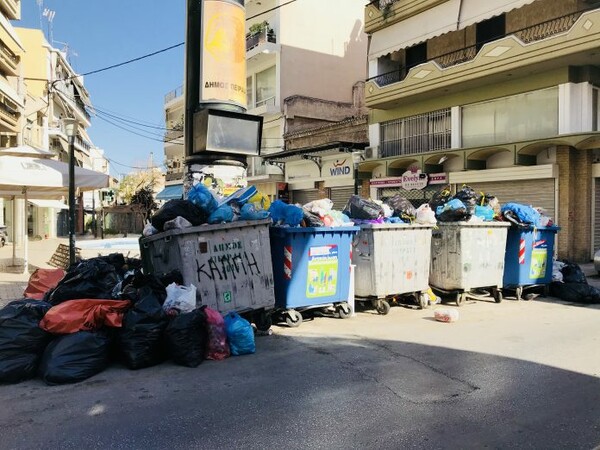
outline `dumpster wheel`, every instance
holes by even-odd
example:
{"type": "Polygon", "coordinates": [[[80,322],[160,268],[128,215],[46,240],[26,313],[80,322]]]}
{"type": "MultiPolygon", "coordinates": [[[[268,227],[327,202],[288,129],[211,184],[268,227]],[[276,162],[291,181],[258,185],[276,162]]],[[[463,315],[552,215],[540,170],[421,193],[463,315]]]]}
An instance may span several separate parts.
{"type": "Polygon", "coordinates": [[[390,309],[390,305],[387,300],[378,300],[376,305],[376,309],[379,314],[382,315],[386,315],[389,313],[390,309]]]}
{"type": "Polygon", "coordinates": [[[502,290],[496,287],[494,288],[492,288],[492,294],[494,299],[496,303],[501,303],[503,299],[502,290]]]}
{"type": "Polygon", "coordinates": [[[457,293],[455,298],[455,302],[458,307],[462,306],[462,305],[465,301],[467,297],[467,293],[463,292],[458,292],[460,293],[457,293]]]}
{"type": "Polygon", "coordinates": [[[523,288],[522,286],[518,286],[515,291],[515,293],[517,301],[519,301],[523,299],[523,288]]]}
{"type": "Polygon", "coordinates": [[[302,324],[303,320],[302,314],[299,312],[293,309],[286,311],[285,316],[285,321],[288,326],[293,328],[298,327],[302,324]]]}
{"type": "Polygon", "coordinates": [[[429,307],[429,297],[427,294],[421,293],[418,296],[418,301],[420,309],[425,309],[429,307]]]}
{"type": "Polygon", "coordinates": [[[341,303],[336,306],[336,311],[341,319],[346,319],[351,317],[352,315],[352,309],[349,304],[345,303],[341,303]]]}

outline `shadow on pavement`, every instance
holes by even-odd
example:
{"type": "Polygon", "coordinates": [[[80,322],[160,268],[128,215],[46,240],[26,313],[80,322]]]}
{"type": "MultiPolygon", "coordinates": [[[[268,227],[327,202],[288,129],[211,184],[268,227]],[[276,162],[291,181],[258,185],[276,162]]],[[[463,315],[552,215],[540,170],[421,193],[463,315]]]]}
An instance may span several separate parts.
{"type": "Polygon", "coordinates": [[[276,335],[257,339],[258,354],[252,356],[234,357],[222,362],[207,361],[194,370],[168,364],[133,372],[116,366],[84,382],[71,386],[48,387],[38,380],[0,387],[0,404],[11,406],[0,409],[0,431],[4,448],[299,448],[539,448],[591,448],[600,443],[600,380],[595,377],[536,363],[499,356],[396,341],[356,338],[289,336],[276,335]]]}

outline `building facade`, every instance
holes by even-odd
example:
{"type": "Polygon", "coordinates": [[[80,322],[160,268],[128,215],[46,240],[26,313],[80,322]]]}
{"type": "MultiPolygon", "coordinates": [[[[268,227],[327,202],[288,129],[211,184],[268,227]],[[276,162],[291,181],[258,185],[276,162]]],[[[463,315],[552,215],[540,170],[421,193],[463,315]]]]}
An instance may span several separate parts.
{"type": "MultiPolygon", "coordinates": [[[[365,57],[367,46],[367,40],[363,28],[364,3],[359,0],[304,0],[300,2],[287,2],[283,0],[246,0],[246,52],[247,74],[246,87],[247,113],[264,117],[262,134],[261,155],[267,156],[284,150],[284,136],[289,130],[290,121],[310,127],[336,122],[340,117],[324,117],[318,107],[302,109],[302,115],[292,116],[285,106],[285,99],[296,96],[305,98],[352,104],[352,86],[366,75],[365,57]]],[[[180,185],[184,169],[183,126],[184,98],[180,89],[167,94],[165,101],[165,115],[167,127],[165,138],[165,156],[167,167],[166,184],[180,185]]],[[[278,167],[264,163],[263,158],[255,157],[248,160],[248,182],[254,184],[266,195],[275,198],[286,177],[278,167]]]]}
{"type": "Polygon", "coordinates": [[[600,199],[600,155],[599,110],[598,95],[600,83],[600,5],[598,1],[572,0],[380,0],[369,3],[365,9],[365,28],[370,37],[368,57],[369,75],[365,89],[365,103],[371,110],[369,117],[370,146],[366,152],[367,159],[360,165],[361,176],[369,180],[371,196],[382,198],[401,192],[417,204],[427,201],[440,184],[449,184],[455,189],[467,183],[476,190],[496,195],[502,203],[513,201],[545,208],[561,228],[558,238],[558,257],[579,261],[589,260],[594,250],[600,246],[600,199]]]}

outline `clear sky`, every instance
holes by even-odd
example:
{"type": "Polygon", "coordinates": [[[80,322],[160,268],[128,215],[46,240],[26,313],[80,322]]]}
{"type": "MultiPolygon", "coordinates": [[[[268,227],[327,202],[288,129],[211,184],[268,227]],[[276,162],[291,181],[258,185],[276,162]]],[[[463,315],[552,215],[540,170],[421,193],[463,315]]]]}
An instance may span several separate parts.
{"type": "MultiPolygon", "coordinates": [[[[117,176],[135,170],[125,166],[147,166],[152,152],[155,166],[161,166],[164,160],[162,138],[165,131],[132,124],[123,124],[105,113],[156,127],[164,127],[164,94],[183,85],[184,45],[167,52],[121,67],[85,77],[84,83],[90,95],[92,103],[98,110],[98,116],[92,116],[92,124],[88,132],[94,144],[105,150],[106,155],[111,161],[111,175],[117,176]],[[125,131],[105,121],[107,119],[125,127],[136,127],[125,131]],[[144,134],[151,138],[138,136],[132,133],[144,134]]],[[[42,10],[47,8],[55,12],[52,28],[53,46],[62,50],[68,43],[70,63],[76,72],[85,73],[144,55],[183,42],[185,38],[185,0],[43,0],[42,10]]],[[[21,0],[22,17],[21,21],[13,21],[13,26],[20,27],[43,29],[49,40],[47,20],[43,16],[40,27],[40,9],[37,0],[21,0]]]]}

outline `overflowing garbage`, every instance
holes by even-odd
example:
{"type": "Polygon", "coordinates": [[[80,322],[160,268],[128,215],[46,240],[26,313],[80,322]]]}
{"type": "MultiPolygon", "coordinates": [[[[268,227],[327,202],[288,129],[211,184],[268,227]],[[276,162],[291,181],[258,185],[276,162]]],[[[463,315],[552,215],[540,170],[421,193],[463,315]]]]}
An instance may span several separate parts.
{"type": "Polygon", "coordinates": [[[139,268],[139,261],[126,258],[119,253],[107,256],[88,259],[70,267],[57,282],[57,271],[37,272],[32,275],[25,294],[32,293],[38,299],[28,298],[12,302],[0,310],[0,383],[13,383],[38,376],[49,385],[79,382],[104,370],[113,362],[119,362],[131,369],[140,369],[153,366],[170,359],[176,364],[195,368],[205,359],[221,360],[233,355],[255,353],[254,330],[250,323],[237,314],[224,318],[220,313],[205,306],[196,306],[196,290],[180,284],[181,274],[170,273],[161,278],[143,273],[139,268]],[[46,293],[39,290],[42,285],[47,287],[46,293]]]}
{"type": "Polygon", "coordinates": [[[600,290],[588,284],[587,279],[582,269],[577,264],[567,261],[554,261],[552,275],[552,282],[550,285],[550,291],[551,295],[567,302],[587,304],[600,304],[600,290]]]}

